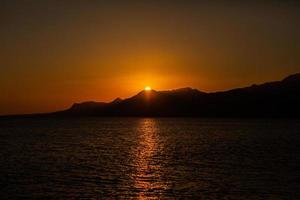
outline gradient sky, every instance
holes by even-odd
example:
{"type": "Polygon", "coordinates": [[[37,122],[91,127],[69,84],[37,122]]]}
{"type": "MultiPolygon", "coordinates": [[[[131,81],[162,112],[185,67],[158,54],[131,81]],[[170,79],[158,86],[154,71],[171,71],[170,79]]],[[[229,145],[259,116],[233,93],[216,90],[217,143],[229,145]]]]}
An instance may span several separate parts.
{"type": "Polygon", "coordinates": [[[252,84],[281,79],[290,74],[300,72],[300,21],[300,4],[295,1],[230,1],[153,0],[145,1],[108,0],[104,1],[88,0],[77,1],[73,0],[35,0],[1,0],[0,5],[0,114],[15,114],[53,111],[69,107],[72,103],[89,100],[100,101],[110,101],[117,97],[130,97],[148,85],[157,90],[171,89],[189,86],[205,91],[216,91],[245,86],[252,84]]]}

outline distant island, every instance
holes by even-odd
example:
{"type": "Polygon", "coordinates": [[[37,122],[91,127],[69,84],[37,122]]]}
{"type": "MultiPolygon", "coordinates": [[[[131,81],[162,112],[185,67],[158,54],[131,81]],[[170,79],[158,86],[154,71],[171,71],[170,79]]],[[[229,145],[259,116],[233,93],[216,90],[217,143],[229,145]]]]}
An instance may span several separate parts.
{"type": "Polygon", "coordinates": [[[88,116],[107,117],[189,117],[211,117],[240,118],[251,117],[255,118],[260,117],[271,117],[300,118],[300,73],[286,77],[280,81],[270,82],[258,85],[253,85],[248,87],[233,89],[228,91],[208,93],[197,90],[188,87],[184,88],[166,91],[146,90],[140,92],[134,96],[126,99],[122,99],[118,98],[113,101],[108,103],[100,102],[91,102],[75,103],[68,109],[61,111],[50,113],[26,115],[39,117],[43,116],[54,117],[84,117],[88,116]]]}

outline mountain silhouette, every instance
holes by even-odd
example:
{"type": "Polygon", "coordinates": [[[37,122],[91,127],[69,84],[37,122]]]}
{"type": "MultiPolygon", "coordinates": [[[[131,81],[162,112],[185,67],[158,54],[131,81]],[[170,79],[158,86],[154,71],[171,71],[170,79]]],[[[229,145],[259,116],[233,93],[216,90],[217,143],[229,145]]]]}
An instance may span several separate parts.
{"type": "Polygon", "coordinates": [[[233,89],[228,91],[208,93],[202,92],[196,89],[189,88],[184,88],[166,91],[159,91],[153,90],[140,92],[134,96],[123,100],[118,98],[113,101],[108,103],[96,102],[90,102],[76,103],[69,109],[57,112],[46,114],[52,116],[132,116],[163,117],[300,117],[300,73],[286,77],[286,78],[280,81],[270,82],[258,85],[253,85],[249,87],[233,89]]]}

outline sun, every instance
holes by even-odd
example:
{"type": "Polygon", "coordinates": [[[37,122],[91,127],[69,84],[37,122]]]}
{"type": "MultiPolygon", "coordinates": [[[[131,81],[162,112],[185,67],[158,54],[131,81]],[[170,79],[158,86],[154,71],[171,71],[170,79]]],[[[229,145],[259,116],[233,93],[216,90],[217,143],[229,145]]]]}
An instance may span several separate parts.
{"type": "Polygon", "coordinates": [[[146,91],[148,91],[152,90],[151,87],[147,86],[143,89],[146,91]]]}

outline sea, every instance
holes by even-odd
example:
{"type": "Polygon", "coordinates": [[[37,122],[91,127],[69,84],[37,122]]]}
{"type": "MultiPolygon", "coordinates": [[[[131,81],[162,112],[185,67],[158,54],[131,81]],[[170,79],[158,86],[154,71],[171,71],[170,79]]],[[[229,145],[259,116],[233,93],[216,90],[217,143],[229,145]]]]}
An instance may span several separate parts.
{"type": "Polygon", "coordinates": [[[260,199],[278,200],[283,199],[300,199],[300,120],[284,119],[218,119],[184,118],[0,118],[0,199],[203,199],[207,200],[226,199],[251,199],[255,200],[260,199]]]}

